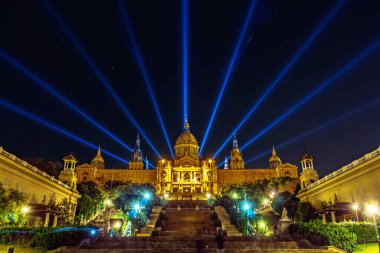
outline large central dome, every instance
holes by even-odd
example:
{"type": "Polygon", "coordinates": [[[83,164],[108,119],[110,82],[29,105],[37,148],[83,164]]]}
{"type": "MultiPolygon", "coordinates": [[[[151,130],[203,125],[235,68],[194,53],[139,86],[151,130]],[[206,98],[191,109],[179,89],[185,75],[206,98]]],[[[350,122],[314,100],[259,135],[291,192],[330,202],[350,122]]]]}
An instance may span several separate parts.
{"type": "Polygon", "coordinates": [[[190,131],[189,122],[188,124],[187,119],[184,126],[184,131],[180,134],[176,141],[176,143],[174,147],[175,151],[175,159],[179,159],[183,157],[190,157],[194,159],[198,160],[198,155],[199,147],[198,142],[194,136],[190,131]]]}

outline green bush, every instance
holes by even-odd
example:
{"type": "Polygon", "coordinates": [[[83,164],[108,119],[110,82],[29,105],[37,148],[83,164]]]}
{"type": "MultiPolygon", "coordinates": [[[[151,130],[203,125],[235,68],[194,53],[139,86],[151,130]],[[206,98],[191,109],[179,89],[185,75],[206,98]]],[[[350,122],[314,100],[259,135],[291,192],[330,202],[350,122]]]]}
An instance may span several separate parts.
{"type": "Polygon", "coordinates": [[[357,241],[357,236],[347,228],[343,226],[336,223],[330,223],[324,224],[318,220],[307,222],[301,222],[291,225],[289,231],[295,239],[307,239],[312,243],[318,245],[326,246],[330,245],[344,250],[350,253],[354,251],[356,247],[357,241]]]}
{"type": "Polygon", "coordinates": [[[59,228],[48,227],[44,228],[33,228],[25,227],[21,228],[17,227],[4,227],[0,229],[0,244],[11,244],[24,246],[29,247],[37,247],[44,248],[50,250],[62,246],[74,246],[79,244],[81,240],[87,237],[88,235],[89,228],[84,227],[82,228],[76,227],[69,230],[58,232],[53,232],[59,228]]]}
{"type": "Polygon", "coordinates": [[[337,223],[340,225],[346,228],[351,232],[357,235],[357,242],[358,244],[369,243],[377,242],[376,232],[373,224],[372,223],[364,222],[359,222],[361,223],[355,222],[345,222],[341,223],[337,223]]]}

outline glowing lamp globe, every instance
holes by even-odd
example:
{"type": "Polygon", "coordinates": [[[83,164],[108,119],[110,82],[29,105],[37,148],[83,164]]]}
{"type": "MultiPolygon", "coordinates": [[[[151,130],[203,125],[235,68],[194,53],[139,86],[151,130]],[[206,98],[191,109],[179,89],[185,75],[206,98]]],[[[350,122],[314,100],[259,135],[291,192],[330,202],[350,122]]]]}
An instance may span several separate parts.
{"type": "Polygon", "coordinates": [[[142,208],[141,207],[139,204],[135,204],[134,207],[135,210],[138,211],[142,208]]]}
{"type": "Polygon", "coordinates": [[[150,194],[149,193],[145,193],[144,196],[145,199],[149,199],[150,198],[150,194]]]}
{"type": "Polygon", "coordinates": [[[248,204],[244,204],[243,208],[245,209],[243,210],[249,210],[249,205],[248,204]]]}

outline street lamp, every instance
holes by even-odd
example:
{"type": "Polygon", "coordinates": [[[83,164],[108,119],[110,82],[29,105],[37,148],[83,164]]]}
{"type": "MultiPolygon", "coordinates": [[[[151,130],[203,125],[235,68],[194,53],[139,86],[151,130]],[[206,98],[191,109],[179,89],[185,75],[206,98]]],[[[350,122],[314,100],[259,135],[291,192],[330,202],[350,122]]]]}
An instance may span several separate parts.
{"type": "Polygon", "coordinates": [[[141,207],[139,204],[135,204],[134,206],[134,210],[138,213],[140,211],[141,207]]]}
{"type": "Polygon", "coordinates": [[[29,207],[26,206],[21,209],[22,213],[26,214],[27,213],[29,212],[29,207]]]}
{"type": "Polygon", "coordinates": [[[377,227],[376,216],[379,212],[379,210],[377,206],[372,204],[368,204],[366,207],[366,210],[368,214],[373,216],[374,224],[377,238],[379,250],[380,253],[380,239],[378,229],[377,227]]]}
{"type": "Polygon", "coordinates": [[[144,198],[146,199],[150,199],[150,192],[149,194],[148,192],[144,194],[144,198]]]}
{"type": "Polygon", "coordinates": [[[169,194],[168,193],[164,193],[164,197],[166,200],[169,196],[169,194]]]}
{"type": "Polygon", "coordinates": [[[206,193],[206,198],[209,199],[211,198],[211,194],[210,193],[206,193]]]}
{"type": "Polygon", "coordinates": [[[352,206],[353,210],[355,211],[356,217],[356,221],[359,222],[358,212],[359,208],[359,205],[356,203],[355,202],[352,206]]]}

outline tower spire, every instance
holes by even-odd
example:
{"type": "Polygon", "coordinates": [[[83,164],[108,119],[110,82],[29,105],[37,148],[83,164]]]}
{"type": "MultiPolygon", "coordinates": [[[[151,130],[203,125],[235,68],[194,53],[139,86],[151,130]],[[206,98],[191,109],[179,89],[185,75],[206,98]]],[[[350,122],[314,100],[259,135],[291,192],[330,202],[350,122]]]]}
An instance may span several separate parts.
{"type": "Polygon", "coordinates": [[[235,133],[234,135],[233,142],[233,149],[239,149],[237,138],[235,133]]]}
{"type": "Polygon", "coordinates": [[[224,169],[228,169],[228,161],[227,156],[225,156],[224,167],[224,169]]]}
{"type": "Polygon", "coordinates": [[[272,147],[272,156],[275,156],[276,155],[276,151],[274,145],[272,147]]]}
{"type": "Polygon", "coordinates": [[[97,153],[98,156],[101,156],[101,149],[100,145],[99,145],[97,153]]]}
{"type": "Polygon", "coordinates": [[[137,133],[136,144],[135,149],[137,150],[135,151],[140,151],[140,142],[139,133],[137,133]]]}
{"type": "Polygon", "coordinates": [[[186,114],[186,117],[184,127],[184,131],[189,132],[189,128],[190,128],[188,121],[188,118],[186,114]]]}

